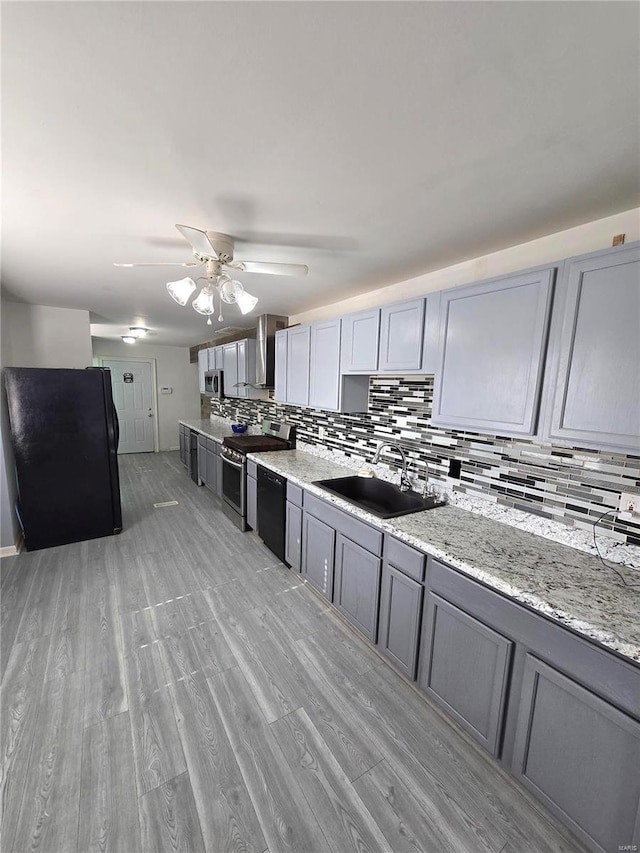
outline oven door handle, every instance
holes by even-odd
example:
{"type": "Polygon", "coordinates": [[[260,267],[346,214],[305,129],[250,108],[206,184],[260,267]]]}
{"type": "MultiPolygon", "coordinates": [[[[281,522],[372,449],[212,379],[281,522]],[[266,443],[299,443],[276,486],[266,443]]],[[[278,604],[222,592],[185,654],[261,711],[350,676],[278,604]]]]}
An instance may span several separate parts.
{"type": "Polygon", "coordinates": [[[222,456],[222,461],[227,464],[239,470],[243,470],[244,466],[244,463],[237,463],[224,456],[222,456]]]}

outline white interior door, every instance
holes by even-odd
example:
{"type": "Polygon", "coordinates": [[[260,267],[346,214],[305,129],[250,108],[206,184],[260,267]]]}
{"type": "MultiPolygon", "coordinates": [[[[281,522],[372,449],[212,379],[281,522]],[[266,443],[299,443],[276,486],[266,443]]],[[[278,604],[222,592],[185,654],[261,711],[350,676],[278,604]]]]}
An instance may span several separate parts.
{"type": "Polygon", "coordinates": [[[150,362],[127,361],[102,359],[102,366],[110,369],[114,401],[118,416],[120,432],[118,453],[154,452],[154,419],[152,373],[152,366],[150,362]]]}

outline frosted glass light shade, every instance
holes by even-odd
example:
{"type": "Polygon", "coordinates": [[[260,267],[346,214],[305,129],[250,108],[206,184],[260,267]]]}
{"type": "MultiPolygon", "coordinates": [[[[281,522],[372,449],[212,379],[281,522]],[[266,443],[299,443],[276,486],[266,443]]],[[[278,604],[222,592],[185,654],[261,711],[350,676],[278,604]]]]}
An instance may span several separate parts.
{"type": "Polygon", "coordinates": [[[258,298],[252,295],[243,289],[236,297],[236,301],[241,312],[244,315],[250,312],[258,304],[258,298]]]}
{"type": "Polygon", "coordinates": [[[202,288],[200,293],[193,302],[192,305],[195,311],[203,315],[210,315],[214,313],[214,292],[207,286],[202,288]]]}
{"type": "Polygon", "coordinates": [[[123,341],[124,342],[128,344],[135,344],[136,342],[136,338],[130,335],[123,335],[125,336],[121,336],[123,341]]]}
{"type": "Polygon", "coordinates": [[[130,336],[132,336],[135,338],[141,338],[147,335],[148,329],[143,327],[136,326],[136,327],[129,327],[130,336]]]}
{"type": "Polygon", "coordinates": [[[167,283],[167,289],[172,298],[180,305],[185,306],[196,287],[195,282],[189,277],[187,277],[179,280],[167,283]]]}

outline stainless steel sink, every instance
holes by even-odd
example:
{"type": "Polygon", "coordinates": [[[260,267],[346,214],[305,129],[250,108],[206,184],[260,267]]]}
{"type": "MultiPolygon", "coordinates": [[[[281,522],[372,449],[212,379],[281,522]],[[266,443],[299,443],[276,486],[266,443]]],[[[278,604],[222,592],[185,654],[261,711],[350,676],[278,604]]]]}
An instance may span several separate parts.
{"type": "Polygon", "coordinates": [[[440,500],[432,496],[423,497],[415,491],[401,491],[398,486],[380,479],[355,476],[349,476],[340,478],[316,481],[314,484],[332,493],[378,517],[386,519],[434,508],[444,505],[445,501],[440,500]]]}

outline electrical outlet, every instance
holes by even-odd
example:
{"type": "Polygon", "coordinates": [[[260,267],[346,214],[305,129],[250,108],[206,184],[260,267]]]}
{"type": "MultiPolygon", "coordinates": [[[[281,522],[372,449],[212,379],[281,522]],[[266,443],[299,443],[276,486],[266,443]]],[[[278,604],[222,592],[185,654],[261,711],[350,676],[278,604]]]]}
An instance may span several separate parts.
{"type": "Polygon", "coordinates": [[[626,520],[632,520],[640,523],[640,494],[625,492],[620,494],[619,509],[619,518],[626,520]]]}
{"type": "Polygon", "coordinates": [[[319,439],[323,439],[325,434],[325,430],[324,426],[319,426],[318,429],[318,435],[319,439]]]}

